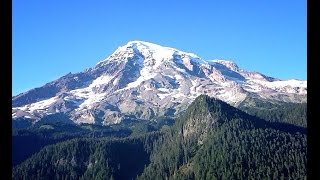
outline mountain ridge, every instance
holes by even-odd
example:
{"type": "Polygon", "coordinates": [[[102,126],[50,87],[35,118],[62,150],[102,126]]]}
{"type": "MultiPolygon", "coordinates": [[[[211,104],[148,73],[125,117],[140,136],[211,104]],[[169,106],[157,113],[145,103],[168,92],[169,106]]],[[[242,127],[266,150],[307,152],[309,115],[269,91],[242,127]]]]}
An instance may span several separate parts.
{"type": "Polygon", "coordinates": [[[139,119],[150,120],[164,115],[173,117],[182,111],[200,94],[206,94],[212,97],[216,97],[234,106],[238,105],[248,97],[254,97],[275,103],[284,102],[306,102],[307,86],[306,81],[292,80],[284,81],[255,72],[250,72],[240,68],[233,61],[219,60],[204,60],[195,54],[168,47],[164,47],[152,43],[140,41],[130,41],[125,45],[118,48],[109,56],[92,67],[78,73],[70,73],[44,85],[13,97],[12,102],[13,109],[12,114],[13,119],[24,118],[34,122],[49,114],[56,113],[65,113],[76,123],[97,123],[96,119],[102,119],[102,124],[110,124],[119,123],[124,115],[133,116],[139,119]]]}

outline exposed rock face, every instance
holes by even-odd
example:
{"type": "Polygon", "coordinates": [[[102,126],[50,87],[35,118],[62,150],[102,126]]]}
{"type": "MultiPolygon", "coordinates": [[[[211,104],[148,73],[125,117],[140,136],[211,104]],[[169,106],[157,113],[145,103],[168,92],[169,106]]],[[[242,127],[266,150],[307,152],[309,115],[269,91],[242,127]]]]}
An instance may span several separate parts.
{"type": "Polygon", "coordinates": [[[176,49],[140,41],[131,41],[118,49],[105,60],[98,62],[96,66],[75,74],[70,73],[58,79],[43,86],[18,95],[12,98],[13,102],[12,115],[13,119],[22,118],[28,118],[34,121],[53,113],[63,113],[69,116],[75,123],[97,123],[108,124],[119,123],[125,116],[148,120],[161,116],[173,116],[182,111],[200,94],[204,94],[218,98],[232,105],[236,106],[248,97],[252,97],[275,102],[279,101],[290,102],[306,102],[307,88],[306,81],[292,80],[284,81],[255,72],[249,72],[240,68],[234,62],[223,60],[204,60],[194,54],[180,51],[176,49]]]}

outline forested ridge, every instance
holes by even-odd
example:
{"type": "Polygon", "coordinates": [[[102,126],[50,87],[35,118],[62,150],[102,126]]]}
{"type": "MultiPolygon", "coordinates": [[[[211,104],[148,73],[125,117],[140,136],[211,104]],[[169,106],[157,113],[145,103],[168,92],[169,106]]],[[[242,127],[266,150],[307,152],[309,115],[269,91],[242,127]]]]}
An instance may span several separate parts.
{"type": "Polygon", "coordinates": [[[267,121],[251,116],[220,101],[206,96],[200,96],[197,100],[190,105],[184,117],[177,120],[176,124],[164,138],[159,139],[151,156],[151,162],[139,178],[140,179],[244,179],[282,179],[280,178],[302,179],[306,179],[306,159],[307,147],[306,132],[301,128],[292,128],[287,130],[281,126],[287,127],[287,124],[277,123],[277,130],[267,121]],[[191,131],[196,128],[199,131],[191,131]],[[190,134],[182,133],[186,131],[190,134]],[[172,153],[164,153],[168,151],[172,153]]]}
{"type": "Polygon", "coordinates": [[[246,106],[242,104],[240,104],[238,108],[242,110],[251,115],[256,116],[268,121],[273,122],[278,122],[292,124],[298,126],[307,127],[307,103],[292,103],[280,102],[277,104],[273,104],[250,98],[248,99],[251,99],[246,101],[250,101],[254,102],[254,106],[246,106]]]}
{"type": "MultiPolygon", "coordinates": [[[[13,168],[13,179],[306,179],[307,147],[306,130],[301,120],[292,121],[291,124],[281,122],[281,118],[276,121],[264,120],[262,114],[258,117],[250,115],[217,99],[202,95],[198,97],[176,121],[173,126],[160,126],[158,131],[146,125],[141,126],[128,137],[87,137],[83,138],[77,137],[73,139],[46,146],[26,160],[13,168]]],[[[284,112],[289,114],[290,108],[278,111],[284,112]]],[[[300,117],[296,115],[286,119],[291,119],[300,117]]],[[[302,105],[299,109],[305,109],[302,105]]],[[[291,110],[296,106],[292,105],[291,110]]],[[[280,117],[289,117],[284,115],[280,117]]],[[[276,117],[279,115],[271,115],[276,117]]]]}

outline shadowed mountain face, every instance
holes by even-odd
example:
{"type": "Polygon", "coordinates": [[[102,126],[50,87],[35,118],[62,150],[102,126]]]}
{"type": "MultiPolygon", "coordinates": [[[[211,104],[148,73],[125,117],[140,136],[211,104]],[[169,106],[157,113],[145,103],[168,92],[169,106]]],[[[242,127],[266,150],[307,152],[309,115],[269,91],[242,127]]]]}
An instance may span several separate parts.
{"type": "Polygon", "coordinates": [[[74,74],[70,73],[52,82],[13,97],[12,119],[24,120],[20,122],[35,122],[51,114],[63,113],[76,123],[83,123],[112,124],[121,122],[125,116],[148,120],[163,116],[175,116],[185,110],[188,105],[199,95],[203,94],[220,99],[234,106],[241,104],[250,106],[249,98],[271,103],[292,102],[306,102],[307,89],[306,81],[292,80],[284,81],[255,72],[249,72],[240,68],[234,62],[223,60],[205,60],[194,54],[181,51],[176,49],[140,41],[131,41],[118,49],[105,60],[98,62],[96,66],[74,74]]]}

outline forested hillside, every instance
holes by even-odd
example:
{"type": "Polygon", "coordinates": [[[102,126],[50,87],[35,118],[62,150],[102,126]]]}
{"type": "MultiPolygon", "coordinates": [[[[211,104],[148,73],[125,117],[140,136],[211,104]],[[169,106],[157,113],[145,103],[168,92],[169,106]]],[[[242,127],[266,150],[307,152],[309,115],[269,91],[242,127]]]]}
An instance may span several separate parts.
{"type": "Polygon", "coordinates": [[[249,98],[245,101],[246,103],[244,103],[240,104],[238,108],[242,110],[251,115],[253,115],[261,118],[271,122],[279,122],[292,124],[294,125],[301,126],[306,128],[307,126],[307,103],[291,103],[279,102],[279,104],[273,104],[266,102],[262,102],[261,100],[250,98],[249,98]],[[250,102],[255,104],[250,106],[246,105],[249,102],[248,101],[252,101],[250,102]]]}
{"type": "Polygon", "coordinates": [[[142,179],[246,179],[279,179],[282,177],[297,179],[302,179],[306,178],[307,145],[306,132],[304,128],[292,128],[286,124],[277,123],[276,126],[261,119],[256,118],[236,109],[221,101],[204,96],[200,96],[190,105],[185,115],[177,121],[175,126],[162,138],[158,140],[155,148],[151,156],[151,162],[144,172],[139,178],[142,179]]]}
{"type": "Polygon", "coordinates": [[[157,131],[141,133],[134,133],[132,137],[123,138],[113,137],[78,138],[47,146],[13,169],[13,179],[147,179],[306,179],[307,147],[306,128],[285,123],[267,121],[248,114],[217,99],[202,95],[198,97],[176,121],[173,126],[163,126],[157,131]]]}

